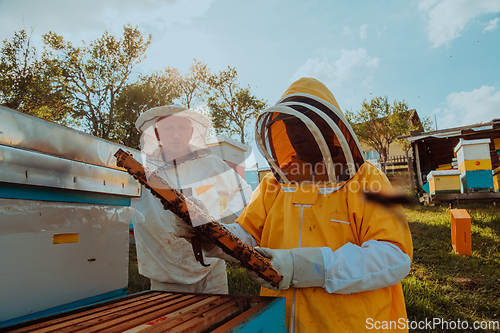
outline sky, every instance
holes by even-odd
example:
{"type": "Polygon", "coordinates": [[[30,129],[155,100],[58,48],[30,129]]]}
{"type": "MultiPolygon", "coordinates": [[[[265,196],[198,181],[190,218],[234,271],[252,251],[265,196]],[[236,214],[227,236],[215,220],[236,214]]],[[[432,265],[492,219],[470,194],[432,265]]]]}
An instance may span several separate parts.
{"type": "MultiPolygon", "coordinates": [[[[15,31],[34,28],[32,40],[39,53],[44,49],[40,36],[51,30],[76,45],[99,38],[106,31],[116,36],[122,35],[124,24],[131,23],[145,35],[152,34],[152,43],[143,62],[135,67],[134,75],[145,75],[172,66],[185,73],[194,59],[206,63],[214,73],[234,66],[238,73],[238,82],[243,87],[250,86],[251,93],[273,106],[293,81],[301,77],[313,77],[324,83],[333,93],[343,111],[359,111],[363,100],[386,95],[390,101],[404,101],[423,118],[428,117],[434,122],[433,129],[442,129],[488,121],[500,116],[500,0],[409,0],[405,1],[269,0],[240,1],[236,0],[91,0],[84,1],[37,0],[0,0],[0,41],[12,39],[15,31]]],[[[260,166],[266,163],[257,152],[254,157],[260,166]]]]}

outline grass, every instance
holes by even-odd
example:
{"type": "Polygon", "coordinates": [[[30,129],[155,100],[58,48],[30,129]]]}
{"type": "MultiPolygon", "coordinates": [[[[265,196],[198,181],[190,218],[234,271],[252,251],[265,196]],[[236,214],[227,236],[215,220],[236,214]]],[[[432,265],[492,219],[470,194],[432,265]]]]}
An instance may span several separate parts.
{"type": "Polygon", "coordinates": [[[139,274],[138,269],[137,259],[136,248],[135,244],[129,244],[129,258],[128,281],[128,294],[131,294],[150,289],[150,282],[149,278],[147,278],[139,274]]]}
{"type": "MultiPolygon", "coordinates": [[[[432,320],[432,318],[442,318],[449,321],[466,320],[471,326],[474,321],[500,321],[500,210],[490,204],[462,204],[460,208],[466,209],[471,217],[472,249],[472,256],[458,255],[454,253],[451,243],[451,214],[449,209],[444,206],[429,207],[425,206],[418,206],[405,210],[410,227],[414,244],[414,257],[411,271],[408,277],[402,281],[409,320],[418,321],[432,320]]],[[[411,331],[418,332],[435,332],[435,330],[423,329],[411,331]]],[[[442,333],[456,331],[443,329],[442,333]]],[[[489,332],[494,330],[480,330],[484,332],[489,332]]]]}
{"type": "Polygon", "coordinates": [[[260,293],[260,286],[249,277],[246,272],[246,269],[242,268],[238,263],[226,262],[226,267],[228,280],[228,284],[229,294],[234,295],[251,295],[258,296],[260,293]]]}
{"type": "MultiPolygon", "coordinates": [[[[472,256],[455,255],[451,243],[451,231],[450,212],[447,205],[430,207],[417,205],[411,208],[404,208],[411,229],[414,246],[414,256],[410,274],[402,282],[409,321],[419,322],[439,318],[448,321],[467,321],[472,332],[473,321],[490,321],[500,324],[500,209],[490,204],[461,204],[460,208],[466,208],[471,217],[472,245],[472,256]]],[[[258,295],[260,288],[238,264],[227,263],[229,293],[235,295],[258,295]]],[[[130,293],[149,289],[149,280],[137,274],[137,265],[135,253],[135,246],[131,243],[130,252],[129,277],[129,289],[130,293]]],[[[411,329],[411,332],[453,332],[458,330],[446,329],[433,330],[423,328],[421,329],[411,329]]],[[[479,332],[491,332],[496,331],[485,329],[479,332]]]]}

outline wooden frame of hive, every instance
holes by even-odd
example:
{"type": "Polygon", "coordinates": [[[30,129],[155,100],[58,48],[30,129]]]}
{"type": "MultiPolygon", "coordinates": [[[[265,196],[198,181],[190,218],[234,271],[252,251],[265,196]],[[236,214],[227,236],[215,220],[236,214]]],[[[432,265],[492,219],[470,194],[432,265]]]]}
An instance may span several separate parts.
{"type": "Polygon", "coordinates": [[[218,333],[240,331],[245,327],[251,331],[272,332],[286,332],[286,302],[284,298],[205,294],[175,293],[160,291],[146,291],[106,302],[93,305],[2,328],[1,332],[21,333],[26,332],[55,332],[62,333],[66,332],[133,333],[190,332],[213,332],[218,333]]]}
{"type": "Polygon", "coordinates": [[[146,176],[147,170],[127,152],[120,149],[114,154],[117,159],[117,165],[126,169],[126,171],[152,192],[152,194],[159,198],[164,208],[171,211],[189,225],[195,224],[200,234],[218,246],[226,253],[238,260],[242,266],[253,271],[273,286],[277,288],[283,277],[266,259],[251,247],[243,242],[212,217],[204,212],[155,173],[150,173],[146,176]]]}

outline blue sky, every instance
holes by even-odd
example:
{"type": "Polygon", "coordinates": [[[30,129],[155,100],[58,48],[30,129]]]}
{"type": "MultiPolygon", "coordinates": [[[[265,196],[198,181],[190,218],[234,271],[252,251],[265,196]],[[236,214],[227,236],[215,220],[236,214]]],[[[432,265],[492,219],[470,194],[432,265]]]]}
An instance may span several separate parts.
{"type": "Polygon", "coordinates": [[[334,1],[260,0],[246,1],[224,0],[187,0],[183,1],[127,0],[74,1],[0,0],[0,40],[11,39],[15,30],[35,28],[33,40],[40,52],[42,48],[40,36],[50,30],[63,36],[77,45],[80,40],[90,41],[101,36],[105,30],[118,36],[127,22],[137,25],[144,34],[152,34],[153,40],[145,61],[135,68],[135,74],[146,74],[171,66],[185,72],[194,58],[206,63],[214,72],[235,66],[241,86],[250,85],[252,93],[271,104],[275,103],[293,80],[303,76],[315,77],[327,85],[333,93],[343,110],[358,111],[363,100],[386,95],[390,101],[404,100],[423,117],[429,116],[432,121],[437,120],[438,129],[489,121],[500,116],[500,0],[420,0],[398,1],[334,1]]]}

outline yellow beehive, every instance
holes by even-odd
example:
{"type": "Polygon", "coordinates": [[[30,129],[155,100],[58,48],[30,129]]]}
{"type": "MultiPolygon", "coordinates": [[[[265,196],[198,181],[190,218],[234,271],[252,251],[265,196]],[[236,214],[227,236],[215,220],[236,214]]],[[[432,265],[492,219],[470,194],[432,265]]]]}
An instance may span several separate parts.
{"type": "Polygon", "coordinates": [[[438,170],[448,170],[452,169],[452,164],[450,163],[448,164],[443,164],[439,165],[439,167],[435,169],[438,170]]]}
{"type": "Polygon", "coordinates": [[[460,164],[458,168],[461,172],[479,170],[491,170],[492,166],[491,159],[477,159],[475,160],[465,160],[460,164]]]}
{"type": "Polygon", "coordinates": [[[459,168],[462,172],[468,171],[481,170],[487,170],[492,168],[491,164],[490,147],[491,139],[481,139],[477,140],[461,140],[457,145],[454,150],[457,157],[459,168]]]}
{"type": "Polygon", "coordinates": [[[495,192],[500,192],[500,166],[493,171],[493,178],[494,188],[495,192]]]}
{"type": "Polygon", "coordinates": [[[494,140],[494,144],[495,150],[500,150],[500,138],[495,138],[494,140]]]}
{"type": "Polygon", "coordinates": [[[460,170],[433,170],[428,174],[429,190],[431,195],[435,195],[437,193],[460,193],[461,186],[460,183],[460,170]]]}

